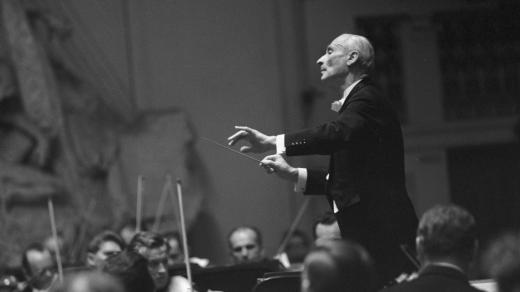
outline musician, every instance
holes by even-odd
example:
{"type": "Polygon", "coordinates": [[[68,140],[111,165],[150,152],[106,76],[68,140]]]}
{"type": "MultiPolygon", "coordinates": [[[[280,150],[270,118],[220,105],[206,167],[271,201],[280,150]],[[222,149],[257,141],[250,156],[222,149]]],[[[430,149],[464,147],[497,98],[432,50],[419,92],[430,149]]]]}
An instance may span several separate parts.
{"type": "Polygon", "coordinates": [[[416,247],[419,259],[421,263],[421,268],[416,279],[389,288],[384,292],[424,292],[443,291],[476,292],[481,291],[469,285],[467,274],[470,262],[474,260],[477,248],[477,234],[475,220],[473,216],[463,208],[453,205],[447,206],[437,206],[425,212],[421,219],[417,230],[416,247]]]}
{"type": "Polygon", "coordinates": [[[338,221],[342,237],[357,241],[366,247],[375,260],[379,273],[384,280],[390,280],[408,268],[413,268],[401,252],[400,244],[413,245],[413,239],[417,221],[416,215],[405,188],[403,141],[399,120],[388,100],[384,98],[369,77],[374,61],[374,51],[369,41],[360,35],[342,34],[332,41],[327,47],[324,55],[317,60],[321,74],[321,80],[337,88],[340,93],[340,100],[333,103],[332,110],[338,112],[337,117],[333,120],[313,128],[282,135],[267,135],[255,129],[244,126],[236,126],[237,132],[228,138],[229,144],[233,145],[239,141],[247,142],[239,149],[243,152],[263,153],[272,150],[276,150],[277,155],[270,155],[264,158],[261,164],[271,173],[275,173],[282,178],[294,182],[297,191],[309,194],[325,195],[338,221]],[[330,158],[328,170],[315,170],[293,167],[286,162],[285,156],[327,154],[330,158]]]}
{"type": "Polygon", "coordinates": [[[228,235],[228,244],[232,261],[236,264],[256,262],[259,262],[266,259],[263,245],[261,232],[256,227],[250,226],[239,226],[231,230],[228,235]]]}
{"type": "Polygon", "coordinates": [[[339,239],[341,238],[341,232],[336,218],[333,213],[327,212],[318,218],[314,221],[313,228],[314,242],[315,246],[321,246],[325,241],[339,239]]]}
{"type": "MultiPolygon", "coordinates": [[[[181,240],[180,235],[176,232],[168,232],[161,235],[167,243],[169,247],[168,256],[168,268],[171,272],[182,268],[183,272],[185,270],[184,247],[181,240]]],[[[195,269],[208,267],[209,263],[210,265],[209,259],[190,256],[189,260],[192,270],[195,269]]]]}
{"type": "Polygon", "coordinates": [[[163,237],[158,234],[152,232],[144,231],[136,234],[131,241],[127,249],[133,251],[143,256],[147,260],[149,272],[154,282],[157,291],[164,291],[167,287],[170,281],[170,278],[168,270],[168,251],[169,247],[163,237]]]}
{"type": "Polygon", "coordinates": [[[184,254],[181,240],[179,234],[176,232],[168,232],[170,233],[163,234],[163,236],[169,247],[168,256],[168,265],[169,267],[173,267],[180,264],[184,265],[184,254]]]}
{"type": "Polygon", "coordinates": [[[302,273],[301,288],[301,292],[367,292],[374,291],[375,277],[375,272],[372,260],[367,251],[361,246],[355,243],[342,240],[330,240],[317,247],[306,256],[302,273]]]}
{"type": "Polygon", "coordinates": [[[89,243],[87,247],[87,256],[86,263],[88,267],[93,268],[101,268],[104,263],[108,257],[113,256],[121,252],[125,248],[125,244],[122,238],[114,232],[110,231],[103,231],[95,236],[89,243]]]}
{"type": "Polygon", "coordinates": [[[106,263],[103,267],[103,271],[119,280],[123,286],[125,292],[155,292],[159,290],[155,288],[154,280],[149,271],[149,265],[144,257],[132,250],[127,250],[107,259],[106,263]]]}
{"type": "MultiPolygon", "coordinates": [[[[308,253],[311,246],[311,242],[307,235],[301,230],[295,229],[293,233],[290,236],[283,252],[287,257],[289,264],[288,269],[293,270],[301,270],[302,265],[305,257],[308,253]]],[[[285,233],[283,238],[287,237],[287,233],[285,233]]]]}
{"type": "Polygon", "coordinates": [[[135,220],[130,220],[125,222],[124,222],[122,226],[119,229],[119,234],[122,239],[123,239],[125,244],[128,245],[136,233],[135,220]]]}
{"type": "Polygon", "coordinates": [[[36,292],[47,291],[56,278],[56,265],[54,259],[50,250],[45,247],[40,243],[32,243],[23,251],[22,258],[22,270],[27,282],[27,287],[23,290],[26,292],[36,292]]]}
{"type": "Polygon", "coordinates": [[[485,254],[484,258],[484,262],[486,269],[492,278],[496,280],[500,292],[516,292],[520,291],[520,235],[519,231],[514,233],[508,233],[501,236],[492,242],[485,254]]]}

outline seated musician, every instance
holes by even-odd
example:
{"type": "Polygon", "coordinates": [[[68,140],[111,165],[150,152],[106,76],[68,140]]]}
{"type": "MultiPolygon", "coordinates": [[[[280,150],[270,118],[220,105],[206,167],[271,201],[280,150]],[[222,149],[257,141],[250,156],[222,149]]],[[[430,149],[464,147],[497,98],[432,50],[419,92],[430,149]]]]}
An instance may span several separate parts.
{"type": "Polygon", "coordinates": [[[236,264],[258,262],[265,260],[265,252],[262,243],[262,236],[260,231],[256,227],[250,226],[240,226],[231,230],[228,236],[228,242],[232,261],[236,264]]]}
{"type": "Polygon", "coordinates": [[[56,278],[56,264],[52,255],[51,251],[40,243],[32,243],[23,251],[22,258],[22,269],[28,285],[22,291],[28,292],[47,291],[56,278]]]}
{"type": "Polygon", "coordinates": [[[436,206],[424,213],[419,223],[416,239],[416,248],[421,266],[417,278],[386,289],[385,292],[418,291],[422,292],[437,291],[449,291],[472,292],[482,291],[471,286],[468,280],[467,273],[470,263],[475,258],[477,246],[477,236],[475,219],[469,212],[460,207],[453,205],[446,206],[436,206]]]}
{"type": "Polygon", "coordinates": [[[189,291],[190,283],[185,277],[171,274],[168,268],[168,255],[170,246],[164,237],[156,233],[147,231],[143,231],[136,234],[128,246],[128,250],[134,251],[144,257],[148,262],[148,270],[154,282],[156,288],[155,292],[174,291],[189,291]]]}
{"type": "Polygon", "coordinates": [[[121,252],[125,247],[123,239],[118,235],[114,232],[110,231],[103,231],[95,236],[89,243],[87,247],[87,254],[86,263],[88,267],[100,269],[105,262],[108,257],[115,255],[121,252]]]}
{"type": "Polygon", "coordinates": [[[238,226],[231,230],[228,235],[228,244],[230,252],[230,256],[233,264],[256,264],[257,266],[267,268],[272,271],[278,271],[283,270],[283,267],[279,260],[270,258],[265,255],[265,251],[263,245],[262,235],[259,229],[253,226],[238,226]]]}
{"type": "MultiPolygon", "coordinates": [[[[168,256],[168,267],[171,272],[179,269],[180,267],[183,271],[185,269],[184,248],[179,233],[173,231],[162,234],[169,247],[168,256]]],[[[209,259],[196,257],[192,257],[190,254],[189,261],[192,269],[203,268],[208,267],[209,263],[209,259]]],[[[170,275],[174,275],[174,273],[170,275]]]]}
{"type": "Polygon", "coordinates": [[[155,284],[156,291],[165,291],[167,288],[170,281],[170,278],[168,270],[168,254],[169,246],[161,235],[152,232],[144,231],[136,234],[133,238],[128,246],[128,250],[134,251],[143,257],[148,261],[148,270],[155,284]]]}
{"type": "Polygon", "coordinates": [[[314,242],[315,246],[319,246],[325,241],[333,239],[342,239],[341,234],[337,219],[332,212],[327,212],[316,219],[313,224],[313,228],[314,242]]]}
{"type": "Polygon", "coordinates": [[[180,239],[179,234],[175,232],[170,232],[163,234],[163,236],[169,247],[168,254],[168,267],[171,268],[180,265],[184,265],[184,256],[182,242],[180,239]]]}
{"type": "Polygon", "coordinates": [[[117,279],[123,286],[125,292],[153,292],[160,291],[155,287],[154,280],[149,272],[149,266],[146,259],[144,257],[132,250],[126,250],[116,255],[108,258],[105,264],[102,271],[117,279]]]}
{"type": "MultiPolygon", "coordinates": [[[[302,269],[303,262],[305,257],[308,253],[312,243],[305,233],[302,230],[296,229],[290,236],[287,240],[287,242],[283,253],[287,259],[289,265],[283,265],[287,268],[294,271],[302,269]]],[[[287,231],[284,235],[284,240],[287,235],[287,231]]]]}
{"type": "Polygon", "coordinates": [[[301,281],[301,292],[371,292],[375,290],[375,271],[372,259],[364,248],[358,244],[340,239],[335,240],[325,240],[305,257],[301,281]]]}
{"type": "Polygon", "coordinates": [[[511,232],[502,235],[493,241],[485,253],[483,262],[484,266],[484,270],[488,272],[491,277],[497,282],[498,291],[503,292],[516,292],[520,291],[520,232],[511,233],[511,232]]]}

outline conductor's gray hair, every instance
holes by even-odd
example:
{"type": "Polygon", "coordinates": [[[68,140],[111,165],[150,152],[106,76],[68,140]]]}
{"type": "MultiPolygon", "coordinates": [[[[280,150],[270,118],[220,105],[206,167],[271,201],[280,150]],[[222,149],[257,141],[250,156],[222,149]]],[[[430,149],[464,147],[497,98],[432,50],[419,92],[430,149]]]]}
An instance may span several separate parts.
{"type": "Polygon", "coordinates": [[[359,68],[365,73],[371,71],[374,65],[374,51],[373,47],[367,38],[359,35],[349,34],[342,34],[336,39],[347,51],[356,50],[359,54],[358,60],[359,62],[359,68]]]}

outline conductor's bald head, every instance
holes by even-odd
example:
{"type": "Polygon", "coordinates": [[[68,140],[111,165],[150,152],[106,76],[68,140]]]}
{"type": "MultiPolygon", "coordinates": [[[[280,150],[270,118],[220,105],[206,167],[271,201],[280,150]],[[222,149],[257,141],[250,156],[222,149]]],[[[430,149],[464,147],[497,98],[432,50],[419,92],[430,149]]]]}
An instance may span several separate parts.
{"type": "Polygon", "coordinates": [[[368,39],[363,36],[351,34],[342,34],[335,39],[344,46],[348,50],[353,50],[359,52],[358,63],[359,67],[366,71],[365,74],[372,69],[374,62],[374,50],[371,44],[368,39]]]}
{"type": "Polygon", "coordinates": [[[343,80],[349,74],[361,75],[369,73],[373,66],[374,62],[374,49],[368,40],[362,36],[351,34],[342,34],[334,39],[327,47],[324,55],[317,60],[317,64],[320,66],[321,76],[321,80],[334,79],[338,78],[343,80]]]}

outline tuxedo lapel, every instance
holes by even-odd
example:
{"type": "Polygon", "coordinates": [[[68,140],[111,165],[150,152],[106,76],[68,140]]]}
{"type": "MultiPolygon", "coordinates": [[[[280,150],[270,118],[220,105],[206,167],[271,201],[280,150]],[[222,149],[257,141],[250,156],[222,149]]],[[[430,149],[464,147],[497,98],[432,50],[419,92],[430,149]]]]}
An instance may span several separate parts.
{"type": "Polygon", "coordinates": [[[345,110],[346,107],[351,99],[352,96],[356,94],[359,90],[370,84],[371,82],[368,77],[365,77],[356,85],[348,95],[338,113],[338,114],[345,110]]]}

